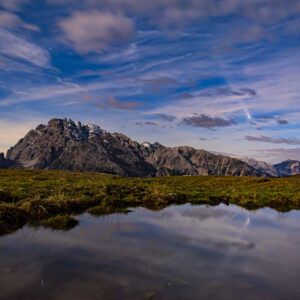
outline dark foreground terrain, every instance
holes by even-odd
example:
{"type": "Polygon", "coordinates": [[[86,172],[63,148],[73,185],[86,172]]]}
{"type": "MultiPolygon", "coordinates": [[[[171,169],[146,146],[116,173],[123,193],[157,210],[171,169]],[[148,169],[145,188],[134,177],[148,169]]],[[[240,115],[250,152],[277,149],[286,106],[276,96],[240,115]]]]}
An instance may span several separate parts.
{"type": "Polygon", "coordinates": [[[265,207],[269,207],[281,212],[287,212],[294,209],[300,209],[300,177],[270,178],[230,177],[219,177],[215,176],[201,177],[186,176],[145,179],[136,179],[96,173],[89,173],[58,171],[16,170],[0,170],[0,235],[12,232],[26,224],[64,230],[74,227],[79,222],[73,216],[87,211],[93,215],[105,215],[113,213],[127,213],[129,208],[141,206],[153,210],[159,210],[171,204],[182,204],[186,203],[216,205],[221,203],[228,204],[233,204],[253,210],[265,207]]]}

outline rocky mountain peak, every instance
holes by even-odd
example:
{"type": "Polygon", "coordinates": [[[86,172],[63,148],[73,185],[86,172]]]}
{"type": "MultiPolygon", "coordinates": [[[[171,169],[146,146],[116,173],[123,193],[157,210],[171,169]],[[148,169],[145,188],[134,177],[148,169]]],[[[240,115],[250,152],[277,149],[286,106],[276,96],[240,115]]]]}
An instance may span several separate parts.
{"type": "Polygon", "coordinates": [[[107,132],[98,126],[90,123],[83,124],[79,121],[73,120],[68,118],[60,119],[54,118],[49,121],[47,126],[40,124],[35,130],[42,132],[49,131],[59,132],[59,134],[70,137],[78,141],[86,141],[91,138],[95,136],[100,136],[107,132]]]}
{"type": "Polygon", "coordinates": [[[180,175],[222,175],[245,176],[265,176],[244,162],[228,157],[215,155],[208,152],[190,147],[166,147],[157,142],[153,144],[146,142],[141,144],[120,133],[110,133],[93,124],[86,124],[66,118],[64,119],[51,119],[47,125],[40,125],[34,130],[29,131],[26,136],[7,152],[7,159],[16,166],[24,168],[93,171],[135,177],[146,177],[180,175]]]}

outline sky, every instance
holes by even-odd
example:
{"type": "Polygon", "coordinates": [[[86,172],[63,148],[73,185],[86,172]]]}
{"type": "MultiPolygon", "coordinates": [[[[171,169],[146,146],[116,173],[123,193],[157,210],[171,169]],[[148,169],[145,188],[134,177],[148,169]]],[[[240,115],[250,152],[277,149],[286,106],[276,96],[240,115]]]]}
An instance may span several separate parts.
{"type": "Polygon", "coordinates": [[[157,141],[166,146],[188,146],[238,157],[251,157],[271,163],[275,163],[288,159],[300,159],[300,0],[124,0],[0,0],[0,151],[5,152],[30,130],[40,124],[46,124],[52,118],[69,118],[86,123],[93,123],[110,132],[121,132],[139,142],[147,141],[153,143],[157,141]]]}

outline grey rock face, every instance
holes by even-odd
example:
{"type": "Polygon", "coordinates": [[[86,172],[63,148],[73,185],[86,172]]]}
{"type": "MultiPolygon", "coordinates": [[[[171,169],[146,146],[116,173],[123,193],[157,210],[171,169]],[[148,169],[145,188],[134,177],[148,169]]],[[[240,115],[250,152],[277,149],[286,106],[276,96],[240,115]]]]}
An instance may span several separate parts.
{"type": "Polygon", "coordinates": [[[220,175],[243,176],[262,176],[261,172],[256,170],[240,160],[220,155],[215,155],[206,151],[194,149],[195,148],[184,146],[186,147],[174,147],[176,148],[159,147],[152,152],[146,159],[149,162],[156,168],[159,176],[172,175],[220,175]]]}
{"type": "Polygon", "coordinates": [[[293,175],[300,174],[300,162],[295,160],[290,160],[284,161],[280,163],[272,165],[262,161],[258,161],[254,159],[248,158],[242,158],[242,160],[246,162],[249,165],[253,167],[261,172],[268,174],[272,176],[279,177],[293,175]]]}
{"type": "Polygon", "coordinates": [[[7,159],[15,162],[23,168],[89,171],[101,172],[133,177],[147,177],[177,175],[222,175],[245,176],[263,176],[264,174],[240,160],[210,153],[203,150],[197,150],[191,147],[177,147],[173,148],[165,147],[158,143],[152,144],[146,142],[140,144],[119,133],[109,133],[103,130],[98,126],[91,124],[86,125],[69,119],[51,119],[47,126],[39,125],[36,129],[31,131],[13,147],[7,153],[7,159]]]}
{"type": "Polygon", "coordinates": [[[139,176],[146,177],[155,175],[155,169],[149,164],[142,159],[141,153],[138,148],[139,144],[121,135],[110,134],[99,127],[91,124],[83,125],[79,122],[74,121],[67,119],[51,119],[47,126],[40,125],[34,130],[32,130],[12,148],[7,153],[7,158],[19,162],[23,168],[46,169],[89,171],[102,172],[127,176],[139,176]]]}
{"type": "Polygon", "coordinates": [[[281,176],[277,169],[271,164],[269,164],[263,161],[259,161],[251,158],[245,157],[240,159],[242,160],[259,171],[270,175],[276,177],[281,176]]]}
{"type": "Polygon", "coordinates": [[[274,165],[274,167],[277,171],[279,175],[279,176],[283,176],[300,174],[300,162],[295,160],[288,160],[274,165]]]}

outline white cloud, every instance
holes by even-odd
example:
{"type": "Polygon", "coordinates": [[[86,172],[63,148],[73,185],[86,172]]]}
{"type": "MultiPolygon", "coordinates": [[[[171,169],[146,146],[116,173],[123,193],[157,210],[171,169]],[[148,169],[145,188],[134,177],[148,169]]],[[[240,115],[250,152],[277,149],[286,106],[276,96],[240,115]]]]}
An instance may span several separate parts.
{"type": "Polygon", "coordinates": [[[74,12],[71,17],[61,20],[58,25],[63,33],[62,41],[73,47],[78,52],[82,54],[93,53],[101,53],[114,47],[125,44],[133,38],[135,31],[133,22],[128,18],[121,15],[116,15],[105,12],[92,11],[88,12],[74,12]]]}

